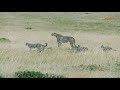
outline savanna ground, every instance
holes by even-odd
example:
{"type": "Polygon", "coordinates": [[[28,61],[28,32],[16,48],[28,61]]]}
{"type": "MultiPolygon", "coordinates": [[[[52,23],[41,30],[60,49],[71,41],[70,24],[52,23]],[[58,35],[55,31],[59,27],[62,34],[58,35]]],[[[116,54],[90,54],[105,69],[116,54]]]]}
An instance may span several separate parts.
{"type": "Polygon", "coordinates": [[[0,42],[0,75],[1,75],[6,78],[14,78],[14,73],[18,71],[30,70],[31,71],[39,71],[45,73],[50,73],[58,75],[63,75],[68,78],[119,78],[120,76],[120,13],[118,12],[87,12],[89,13],[81,12],[27,12],[1,12],[0,15],[0,38],[7,38],[12,41],[10,42],[0,42]],[[60,34],[74,37],[76,40],[76,45],[80,44],[81,46],[85,46],[89,48],[88,52],[84,52],[74,53],[71,49],[69,43],[63,44],[59,49],[57,46],[56,38],[51,36],[52,32],[60,33],[60,34]],[[45,50],[47,51],[40,53],[38,53],[34,50],[29,52],[29,48],[25,46],[26,41],[27,42],[32,43],[41,43],[43,44],[47,42],[48,43],[48,47],[53,47],[53,51],[45,50]],[[99,47],[102,45],[109,46],[118,51],[103,52],[101,48],[99,47]]]}

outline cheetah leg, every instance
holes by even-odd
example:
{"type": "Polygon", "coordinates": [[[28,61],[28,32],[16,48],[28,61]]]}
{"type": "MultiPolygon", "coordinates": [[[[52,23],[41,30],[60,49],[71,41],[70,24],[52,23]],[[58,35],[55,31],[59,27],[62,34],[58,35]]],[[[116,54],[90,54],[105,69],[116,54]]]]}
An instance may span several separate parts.
{"type": "Polygon", "coordinates": [[[73,43],[70,43],[70,45],[73,49],[73,43]]]}
{"type": "Polygon", "coordinates": [[[37,51],[40,52],[42,51],[38,48],[37,51]]]}
{"type": "Polygon", "coordinates": [[[61,45],[60,41],[58,44],[58,47],[62,46],[61,45]]]}

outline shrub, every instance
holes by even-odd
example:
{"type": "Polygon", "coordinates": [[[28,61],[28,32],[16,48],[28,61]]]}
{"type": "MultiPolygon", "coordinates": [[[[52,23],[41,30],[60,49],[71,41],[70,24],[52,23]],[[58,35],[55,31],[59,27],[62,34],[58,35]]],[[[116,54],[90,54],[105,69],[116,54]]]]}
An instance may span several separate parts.
{"type": "Polygon", "coordinates": [[[3,77],[0,73],[0,78],[4,78],[3,77]]]}
{"type": "Polygon", "coordinates": [[[26,29],[33,29],[30,27],[26,27],[26,29]]]}
{"type": "Polygon", "coordinates": [[[0,42],[11,42],[9,39],[5,38],[0,38],[0,42]]]}
{"type": "Polygon", "coordinates": [[[104,66],[93,64],[92,65],[84,66],[84,69],[91,71],[98,71],[96,70],[101,71],[108,70],[109,68],[104,66]]]}
{"type": "Polygon", "coordinates": [[[21,71],[15,72],[15,77],[20,78],[64,78],[64,76],[60,75],[48,74],[49,73],[44,74],[40,72],[30,71],[26,71],[28,70],[24,71],[21,71]]]}
{"type": "Polygon", "coordinates": [[[95,65],[88,65],[86,68],[91,71],[95,71],[95,70],[99,69],[99,66],[95,65]]]}

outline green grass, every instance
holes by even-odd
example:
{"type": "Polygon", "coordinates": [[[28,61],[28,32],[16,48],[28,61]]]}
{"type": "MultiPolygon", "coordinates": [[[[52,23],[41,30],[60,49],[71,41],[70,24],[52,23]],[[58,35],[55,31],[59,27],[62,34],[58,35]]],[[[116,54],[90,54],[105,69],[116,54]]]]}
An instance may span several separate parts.
{"type": "Polygon", "coordinates": [[[64,76],[60,75],[48,74],[49,73],[44,74],[40,72],[30,71],[17,71],[19,72],[15,72],[15,77],[18,78],[66,78],[64,76]]]}
{"type": "Polygon", "coordinates": [[[19,13],[12,12],[14,13],[9,13],[9,15],[8,17],[8,13],[6,13],[0,14],[0,18],[1,28],[7,26],[9,26],[11,28],[15,26],[20,28],[24,30],[27,26],[30,27],[34,28],[33,29],[38,31],[42,29],[46,30],[51,30],[68,31],[74,31],[97,32],[109,32],[111,33],[120,32],[120,24],[119,26],[120,19],[119,17],[120,13],[118,12],[115,13],[109,12],[108,13],[102,12],[101,13],[91,12],[91,14],[87,14],[80,12],[76,13],[68,12],[70,13],[56,12],[30,12],[32,13],[24,12],[17,12],[19,13]],[[100,18],[108,16],[115,17],[114,19],[110,20],[103,20],[100,18]],[[9,21],[13,20],[12,21],[12,22],[9,21]],[[6,19],[5,17],[6,15],[6,19]],[[41,29],[39,29],[40,27],[41,29]]]}

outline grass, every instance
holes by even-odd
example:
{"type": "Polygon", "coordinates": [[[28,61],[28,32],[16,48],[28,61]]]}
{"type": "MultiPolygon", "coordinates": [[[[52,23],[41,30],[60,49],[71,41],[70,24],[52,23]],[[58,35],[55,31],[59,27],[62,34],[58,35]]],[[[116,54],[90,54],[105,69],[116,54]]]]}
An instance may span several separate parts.
{"type": "Polygon", "coordinates": [[[83,12],[74,13],[72,12],[65,13],[63,12],[35,12],[31,13],[27,12],[3,12],[5,13],[0,13],[0,35],[11,41],[11,43],[0,43],[0,71],[3,77],[7,78],[11,77],[15,77],[15,72],[30,70],[31,71],[35,71],[32,73],[41,72],[43,73],[41,74],[51,73],[55,75],[63,75],[64,77],[73,78],[79,77],[84,78],[102,78],[100,77],[107,78],[105,77],[110,78],[120,77],[120,69],[119,65],[120,51],[119,44],[120,46],[120,28],[119,23],[120,19],[119,17],[120,13],[106,12],[97,13],[95,12],[90,12],[90,14],[86,14],[83,12]],[[76,45],[80,44],[82,46],[88,47],[89,50],[87,52],[83,52],[75,53],[70,49],[70,47],[69,43],[63,44],[59,49],[57,46],[56,38],[51,36],[53,32],[59,33],[63,35],[73,36],[76,40],[76,45]],[[32,43],[41,43],[43,44],[47,42],[48,43],[48,47],[53,47],[53,51],[47,50],[44,51],[46,52],[38,53],[35,51],[37,50],[29,51],[29,48],[25,46],[26,41],[27,42],[32,43]],[[118,51],[103,52],[101,48],[99,47],[102,45],[109,46],[118,51]],[[108,16],[113,17],[115,17],[113,19],[109,19],[108,16]]]}
{"type": "Polygon", "coordinates": [[[48,74],[49,73],[44,74],[40,72],[30,71],[17,71],[19,72],[15,72],[15,77],[20,78],[64,78],[64,76],[60,75],[48,74]]]}
{"type": "Polygon", "coordinates": [[[119,12],[114,13],[110,12],[106,13],[105,12],[101,13],[91,12],[91,14],[86,14],[83,12],[74,13],[70,12],[66,13],[62,12],[34,12],[30,13],[26,12],[12,12],[14,13],[9,13],[9,15],[8,17],[8,13],[4,13],[0,14],[1,26],[1,28],[5,28],[5,27],[9,26],[9,28],[15,27],[20,28],[24,30],[26,27],[27,26],[34,28],[34,31],[40,31],[41,29],[46,30],[65,31],[63,30],[68,31],[87,31],[87,32],[89,31],[104,32],[102,31],[111,33],[118,32],[120,31],[119,24],[120,20],[119,16],[119,12]],[[111,18],[110,17],[114,19],[107,19],[106,21],[106,18],[111,18]],[[12,19],[12,24],[11,22],[12,19]],[[18,17],[20,18],[17,18],[18,17]],[[104,19],[101,19],[102,18],[104,19]]]}

